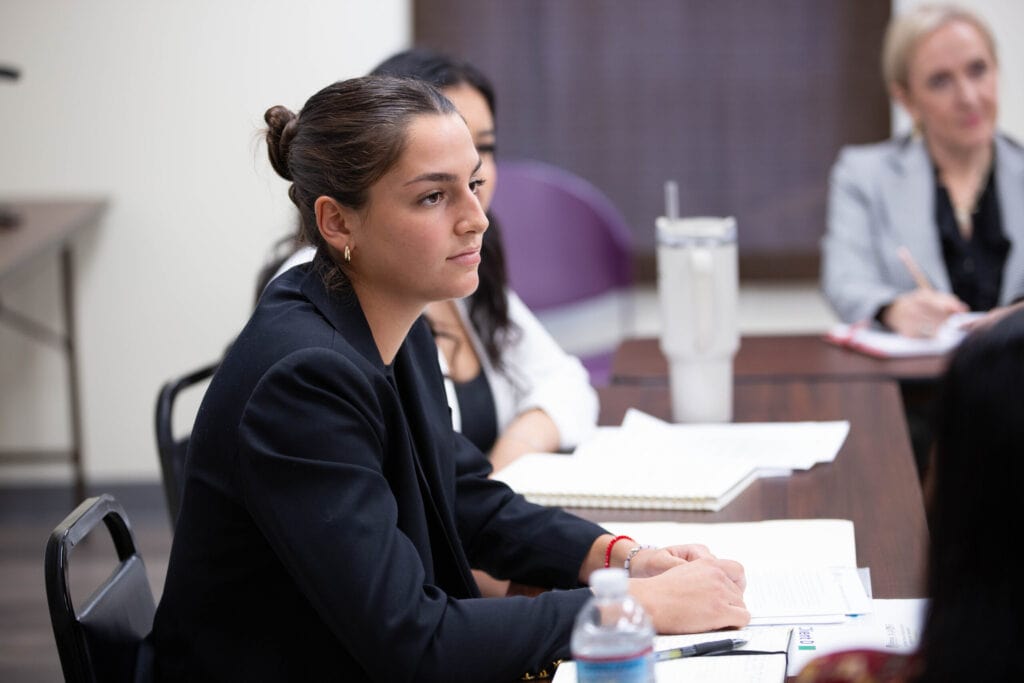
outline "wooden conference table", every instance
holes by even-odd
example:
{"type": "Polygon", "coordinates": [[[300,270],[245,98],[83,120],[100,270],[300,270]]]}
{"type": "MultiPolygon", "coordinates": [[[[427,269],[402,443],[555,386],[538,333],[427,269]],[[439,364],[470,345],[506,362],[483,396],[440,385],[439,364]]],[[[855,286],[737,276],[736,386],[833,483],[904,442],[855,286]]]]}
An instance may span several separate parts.
{"type": "MultiPolygon", "coordinates": [[[[928,534],[923,499],[910,446],[898,385],[892,380],[868,378],[843,380],[786,378],[765,376],[735,382],[734,415],[737,422],[848,419],[851,431],[834,461],[785,477],[759,479],[719,512],[640,510],[619,510],[574,508],[569,511],[594,521],[740,522],[792,518],[837,518],[853,520],[858,565],[870,568],[872,595],[877,598],[918,598],[926,596],[924,578],[928,534]]],[[[631,406],[662,419],[670,419],[671,410],[667,382],[655,383],[615,384],[598,389],[601,403],[600,424],[618,425],[631,406]]]]}
{"type": "MultiPolygon", "coordinates": [[[[744,337],[735,363],[734,418],[737,422],[768,421],[849,420],[851,429],[834,462],[784,477],[759,479],[719,512],[591,509],[574,508],[570,511],[594,521],[734,522],[792,518],[837,518],[853,520],[858,565],[870,568],[872,595],[877,598],[925,598],[925,570],[928,533],[923,497],[909,437],[899,381],[934,380],[944,369],[942,358],[881,361],[830,345],[813,335],[792,337],[744,337]]],[[[618,425],[630,406],[665,420],[672,418],[666,364],[655,339],[633,339],[622,343],[613,360],[611,385],[600,389],[600,424],[618,425]]]]}
{"type": "MultiPolygon", "coordinates": [[[[807,380],[841,380],[873,378],[894,379],[902,382],[929,381],[940,376],[946,364],[943,357],[931,357],[896,359],[878,359],[828,343],[817,335],[792,335],[788,336],[743,336],[734,361],[734,376],[739,382],[754,379],[799,378],[807,380]]],[[[611,379],[612,384],[635,384],[640,383],[663,384],[667,382],[668,366],[656,337],[627,339],[620,344],[612,360],[611,379]]]]}
{"type": "MultiPolygon", "coordinates": [[[[927,529],[924,504],[903,415],[898,387],[894,382],[877,380],[827,381],[774,380],[741,382],[735,385],[735,417],[738,422],[762,421],[849,420],[851,430],[835,461],[784,477],[759,479],[720,512],[572,509],[575,513],[592,520],[726,522],[792,518],[840,518],[854,521],[858,565],[870,567],[874,598],[923,598],[927,529]]],[[[670,401],[667,385],[613,385],[600,389],[601,424],[620,424],[627,408],[633,407],[660,418],[670,419],[670,401]]]]}

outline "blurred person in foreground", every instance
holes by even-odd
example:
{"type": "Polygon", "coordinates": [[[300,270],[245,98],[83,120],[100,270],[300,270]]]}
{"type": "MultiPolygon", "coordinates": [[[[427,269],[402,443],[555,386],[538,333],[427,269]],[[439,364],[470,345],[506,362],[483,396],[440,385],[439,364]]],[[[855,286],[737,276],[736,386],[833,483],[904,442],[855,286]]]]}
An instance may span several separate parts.
{"type": "Polygon", "coordinates": [[[1016,563],[1009,559],[1016,533],[1024,523],[1018,499],[1024,468],[1020,456],[1024,443],[1024,310],[1015,310],[989,326],[971,332],[954,354],[942,381],[935,419],[936,440],[927,489],[930,541],[926,584],[930,601],[918,651],[911,655],[897,655],[880,651],[858,650],[831,654],[810,662],[798,677],[798,683],[924,683],[937,681],[984,683],[1024,681],[1024,659],[1020,655],[1024,642],[1024,589],[1016,563]]]}

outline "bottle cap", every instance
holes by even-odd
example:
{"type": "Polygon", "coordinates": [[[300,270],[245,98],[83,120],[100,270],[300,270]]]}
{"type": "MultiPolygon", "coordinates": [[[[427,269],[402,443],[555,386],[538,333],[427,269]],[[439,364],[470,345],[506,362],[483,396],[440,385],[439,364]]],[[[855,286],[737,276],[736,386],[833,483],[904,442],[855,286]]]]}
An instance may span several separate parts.
{"type": "Polygon", "coordinates": [[[628,590],[628,573],[625,569],[619,568],[605,568],[596,570],[590,575],[589,583],[592,590],[597,596],[607,596],[626,593],[628,590]]]}

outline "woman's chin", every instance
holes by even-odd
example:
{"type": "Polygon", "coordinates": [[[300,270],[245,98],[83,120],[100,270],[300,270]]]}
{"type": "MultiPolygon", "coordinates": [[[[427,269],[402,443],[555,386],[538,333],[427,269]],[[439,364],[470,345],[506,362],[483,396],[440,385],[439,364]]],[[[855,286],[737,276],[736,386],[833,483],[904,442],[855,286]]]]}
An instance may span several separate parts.
{"type": "Polygon", "coordinates": [[[955,134],[944,140],[937,141],[941,145],[951,151],[956,150],[963,152],[969,152],[978,150],[992,144],[995,137],[996,132],[994,128],[990,126],[979,126],[966,129],[961,129],[955,134]]]}
{"type": "Polygon", "coordinates": [[[477,289],[479,285],[479,279],[478,274],[474,271],[471,275],[461,279],[452,287],[451,291],[446,298],[451,299],[458,299],[467,297],[474,293],[477,289]]]}

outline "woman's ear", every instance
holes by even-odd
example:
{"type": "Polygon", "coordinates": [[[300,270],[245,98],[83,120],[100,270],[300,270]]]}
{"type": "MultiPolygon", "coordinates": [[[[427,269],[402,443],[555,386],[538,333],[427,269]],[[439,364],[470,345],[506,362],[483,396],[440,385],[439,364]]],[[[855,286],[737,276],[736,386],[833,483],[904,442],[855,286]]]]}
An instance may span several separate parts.
{"type": "Polygon", "coordinates": [[[346,247],[354,248],[352,241],[353,231],[359,219],[357,212],[340,204],[336,199],[326,196],[321,196],[316,199],[314,206],[318,230],[326,243],[339,253],[343,253],[346,247]]]}

